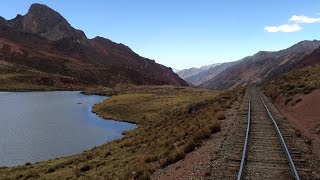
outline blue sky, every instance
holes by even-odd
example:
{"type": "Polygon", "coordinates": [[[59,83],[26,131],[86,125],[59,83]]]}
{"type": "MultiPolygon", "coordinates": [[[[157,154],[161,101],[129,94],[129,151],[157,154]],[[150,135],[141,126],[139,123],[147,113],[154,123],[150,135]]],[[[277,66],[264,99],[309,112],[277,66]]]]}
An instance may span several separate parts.
{"type": "Polygon", "coordinates": [[[159,63],[175,68],[186,68],[221,62],[225,62],[237,60],[261,50],[278,50],[286,48],[302,40],[320,39],[320,0],[200,0],[196,1],[192,0],[103,0],[78,1],[72,0],[42,0],[38,1],[26,0],[2,0],[0,8],[0,16],[9,19],[13,18],[18,14],[24,15],[31,4],[36,2],[45,4],[62,14],[69,22],[73,26],[84,31],[88,37],[103,36],[116,42],[125,44],[142,56],[154,59],[159,63]]]}

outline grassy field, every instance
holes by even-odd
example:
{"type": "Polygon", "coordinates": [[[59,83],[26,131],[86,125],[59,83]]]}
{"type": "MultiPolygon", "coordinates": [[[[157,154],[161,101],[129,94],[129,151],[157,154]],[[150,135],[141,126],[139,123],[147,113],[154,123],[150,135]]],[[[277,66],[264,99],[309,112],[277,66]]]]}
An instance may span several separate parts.
{"type": "MultiPolygon", "coordinates": [[[[124,132],[123,138],[89,150],[81,154],[69,157],[60,158],[43,162],[11,168],[0,168],[0,180],[2,177],[17,178],[28,178],[28,177],[53,179],[66,178],[95,179],[99,178],[114,179],[149,179],[151,173],[160,168],[164,167],[181,159],[189,152],[193,151],[195,147],[200,145],[203,140],[210,137],[211,134],[220,131],[220,121],[226,118],[224,113],[239,96],[245,90],[241,89],[231,91],[219,92],[198,89],[165,86],[161,87],[129,87],[125,89],[114,91],[115,94],[120,94],[109,98],[94,107],[94,111],[103,117],[117,120],[122,120],[137,123],[139,128],[129,131],[124,132]]],[[[100,94],[105,92],[99,91],[100,94]]]]}
{"type": "Polygon", "coordinates": [[[284,95],[288,97],[297,94],[307,94],[311,92],[313,90],[320,88],[320,65],[313,65],[315,66],[310,66],[299,70],[295,70],[281,76],[275,79],[263,86],[262,85],[262,89],[267,96],[274,100],[280,95],[284,95]]]}

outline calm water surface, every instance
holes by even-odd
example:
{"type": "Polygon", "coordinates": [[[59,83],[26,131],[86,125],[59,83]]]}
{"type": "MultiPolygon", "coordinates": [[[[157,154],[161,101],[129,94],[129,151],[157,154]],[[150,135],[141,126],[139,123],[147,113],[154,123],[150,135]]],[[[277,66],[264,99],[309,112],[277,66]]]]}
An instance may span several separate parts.
{"type": "Polygon", "coordinates": [[[90,96],[84,95],[79,92],[74,92],[65,91],[61,92],[0,92],[0,166],[11,166],[21,164],[28,162],[35,162],[63,156],[72,155],[121,137],[122,131],[136,128],[137,126],[129,123],[119,122],[103,119],[91,112],[93,105],[105,99],[103,96],[90,96]]]}

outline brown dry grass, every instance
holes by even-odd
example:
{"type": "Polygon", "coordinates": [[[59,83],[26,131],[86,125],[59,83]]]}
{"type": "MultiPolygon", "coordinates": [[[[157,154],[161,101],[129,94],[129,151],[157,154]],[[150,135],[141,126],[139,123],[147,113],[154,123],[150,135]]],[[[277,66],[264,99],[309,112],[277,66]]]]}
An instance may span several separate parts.
{"type": "Polygon", "coordinates": [[[34,69],[28,68],[21,65],[15,64],[0,60],[0,91],[39,91],[62,90],[76,90],[83,89],[87,86],[78,82],[73,78],[68,77],[57,74],[51,74],[43,72],[38,71],[34,69]]]}
{"type": "Polygon", "coordinates": [[[123,90],[123,95],[114,96],[99,104],[94,107],[94,111],[104,117],[119,120],[124,120],[137,123],[139,128],[130,131],[126,131],[123,138],[101,146],[96,147],[81,154],[69,157],[60,158],[44,162],[12,168],[4,168],[0,169],[0,177],[18,178],[37,177],[51,179],[65,178],[94,179],[148,179],[153,171],[184,158],[185,154],[193,151],[195,147],[200,145],[202,140],[209,138],[211,134],[220,130],[219,121],[218,119],[222,119],[224,111],[235,101],[240,94],[244,92],[243,89],[224,92],[219,92],[187,88],[181,88],[167,86],[163,87],[140,87],[123,90]]]}
{"type": "Polygon", "coordinates": [[[308,94],[312,91],[316,89],[320,88],[320,65],[314,65],[301,69],[292,71],[281,76],[275,79],[263,86],[262,85],[263,92],[273,100],[275,100],[279,95],[283,95],[290,98],[287,99],[288,102],[291,101],[290,96],[292,96],[298,94],[308,94]]]}

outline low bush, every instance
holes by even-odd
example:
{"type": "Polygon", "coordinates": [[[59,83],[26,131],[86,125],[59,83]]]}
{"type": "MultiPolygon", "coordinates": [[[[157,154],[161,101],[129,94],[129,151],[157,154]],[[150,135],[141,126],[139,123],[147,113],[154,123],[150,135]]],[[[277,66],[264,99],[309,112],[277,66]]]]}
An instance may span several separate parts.
{"type": "Polygon", "coordinates": [[[148,163],[154,162],[158,160],[158,155],[156,154],[154,155],[150,155],[145,158],[145,162],[148,163]]]}
{"type": "Polygon", "coordinates": [[[186,153],[192,152],[195,148],[197,145],[194,140],[191,140],[187,141],[186,145],[183,147],[183,151],[186,153]]]}
{"type": "Polygon", "coordinates": [[[55,168],[53,167],[51,167],[45,172],[50,173],[51,173],[55,171],[55,168]]]}
{"type": "Polygon", "coordinates": [[[90,170],[91,168],[92,167],[88,164],[84,165],[79,169],[81,173],[82,172],[85,172],[90,170]]]}

